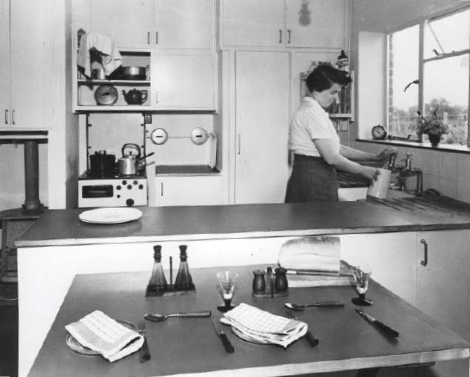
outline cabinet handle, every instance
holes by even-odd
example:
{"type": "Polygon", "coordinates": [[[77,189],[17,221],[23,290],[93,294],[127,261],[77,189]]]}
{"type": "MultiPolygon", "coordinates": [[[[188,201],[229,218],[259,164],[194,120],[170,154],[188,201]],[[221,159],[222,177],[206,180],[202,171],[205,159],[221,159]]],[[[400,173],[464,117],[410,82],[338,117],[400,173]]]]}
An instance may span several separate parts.
{"type": "Polygon", "coordinates": [[[241,138],[239,133],[237,136],[237,154],[240,155],[241,153],[241,138]]]}
{"type": "Polygon", "coordinates": [[[282,31],[283,30],[279,29],[279,44],[283,43],[282,42],[282,31]]]}
{"type": "Polygon", "coordinates": [[[159,39],[158,30],[155,34],[156,38],[156,44],[160,43],[159,42],[159,39]]]}
{"type": "Polygon", "coordinates": [[[291,42],[291,31],[289,28],[288,33],[288,42],[286,43],[290,44],[291,42]]]}
{"type": "Polygon", "coordinates": [[[424,260],[423,260],[419,263],[423,266],[427,266],[428,262],[428,245],[426,241],[427,240],[421,239],[420,241],[424,246],[424,260]]]}
{"type": "Polygon", "coordinates": [[[8,117],[9,119],[9,111],[7,108],[5,111],[5,124],[9,124],[8,117]]]}
{"type": "Polygon", "coordinates": [[[12,113],[12,123],[13,125],[16,124],[15,117],[15,111],[13,108],[12,113]]]}
{"type": "Polygon", "coordinates": [[[161,187],[161,195],[163,198],[164,194],[164,186],[162,181],[160,185],[161,187]]]}
{"type": "Polygon", "coordinates": [[[151,35],[149,30],[147,33],[147,44],[150,45],[150,35],[151,35]]]}
{"type": "Polygon", "coordinates": [[[156,91],[155,94],[155,101],[158,105],[159,100],[158,99],[158,91],[156,91]]]}

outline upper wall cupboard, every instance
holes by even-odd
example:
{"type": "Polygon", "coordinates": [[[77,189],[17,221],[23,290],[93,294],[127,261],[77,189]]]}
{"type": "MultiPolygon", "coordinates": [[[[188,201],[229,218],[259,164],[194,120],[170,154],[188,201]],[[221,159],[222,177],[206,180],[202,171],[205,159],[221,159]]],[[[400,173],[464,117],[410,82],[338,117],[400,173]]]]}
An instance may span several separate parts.
{"type": "Polygon", "coordinates": [[[225,47],[235,47],[239,46],[252,47],[266,47],[313,48],[344,49],[347,41],[348,15],[348,0],[221,0],[221,44],[225,47]]]}
{"type": "Polygon", "coordinates": [[[54,100],[57,88],[55,87],[56,69],[53,64],[55,54],[54,41],[56,37],[54,33],[54,23],[50,21],[50,10],[54,8],[54,0],[44,0],[37,6],[31,6],[31,1],[25,0],[3,0],[0,10],[0,63],[2,68],[0,72],[0,105],[1,111],[0,130],[45,129],[52,128],[54,113],[54,100]]]}
{"type": "MultiPolygon", "coordinates": [[[[214,45],[215,27],[215,4],[213,0],[74,0],[74,38],[77,39],[77,33],[81,28],[86,32],[94,32],[112,37],[122,55],[124,66],[148,67],[145,80],[91,80],[77,73],[74,107],[75,111],[186,111],[216,111],[216,82],[217,64],[214,45]],[[118,92],[117,98],[112,105],[97,106],[95,95],[97,89],[105,83],[114,86],[118,92]],[[136,88],[146,94],[142,104],[128,104],[123,93],[136,88]]],[[[72,64],[76,71],[75,56],[72,64]]],[[[75,40],[75,48],[79,44],[75,40]]]]}
{"type": "Polygon", "coordinates": [[[212,49],[214,37],[213,27],[214,21],[214,8],[213,1],[201,0],[135,0],[75,0],[74,11],[75,24],[88,32],[92,31],[112,36],[115,40],[118,47],[123,49],[136,48],[144,48],[199,49],[212,49]]]}

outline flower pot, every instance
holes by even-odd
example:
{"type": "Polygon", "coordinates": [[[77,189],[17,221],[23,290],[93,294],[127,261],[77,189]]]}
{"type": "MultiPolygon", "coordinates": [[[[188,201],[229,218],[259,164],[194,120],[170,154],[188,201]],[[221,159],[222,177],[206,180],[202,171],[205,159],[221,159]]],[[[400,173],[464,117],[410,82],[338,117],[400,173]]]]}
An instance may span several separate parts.
{"type": "Polygon", "coordinates": [[[433,147],[438,146],[439,143],[441,138],[441,134],[428,134],[429,140],[431,143],[431,144],[433,147]]]}

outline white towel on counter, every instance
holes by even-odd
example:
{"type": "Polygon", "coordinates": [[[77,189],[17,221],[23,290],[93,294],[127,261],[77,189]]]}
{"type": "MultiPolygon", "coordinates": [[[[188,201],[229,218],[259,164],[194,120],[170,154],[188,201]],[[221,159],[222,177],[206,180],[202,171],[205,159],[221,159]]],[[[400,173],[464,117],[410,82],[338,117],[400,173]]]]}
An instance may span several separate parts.
{"type": "Polygon", "coordinates": [[[107,77],[109,75],[122,65],[122,57],[118,49],[114,40],[109,36],[93,32],[91,32],[82,36],[80,43],[80,48],[77,57],[77,65],[84,69],[84,73],[87,77],[91,77],[91,62],[90,51],[96,51],[100,53],[102,59],[101,63],[107,77]]]}

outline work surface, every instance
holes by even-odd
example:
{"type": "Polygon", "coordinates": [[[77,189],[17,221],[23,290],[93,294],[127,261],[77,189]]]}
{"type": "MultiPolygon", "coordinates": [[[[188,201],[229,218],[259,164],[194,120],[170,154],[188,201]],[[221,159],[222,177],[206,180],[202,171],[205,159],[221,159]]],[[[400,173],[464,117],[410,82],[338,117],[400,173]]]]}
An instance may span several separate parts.
{"type": "Polygon", "coordinates": [[[176,240],[192,240],[307,235],[371,233],[456,229],[470,229],[470,205],[444,197],[432,199],[410,198],[400,199],[364,200],[352,202],[342,202],[323,204],[259,204],[243,205],[139,208],[143,213],[143,218],[126,224],[104,225],[87,224],[80,221],[78,215],[85,209],[69,210],[50,210],[44,213],[27,232],[15,242],[18,247],[89,244],[104,243],[157,242],[176,240]]]}
{"type": "Polygon", "coordinates": [[[285,349],[278,347],[252,344],[239,339],[231,331],[229,327],[223,326],[235,349],[233,354],[226,353],[212,326],[210,318],[171,318],[162,323],[147,322],[147,337],[152,357],[150,361],[140,364],[138,352],[112,364],[100,357],[79,355],[68,349],[65,343],[66,332],[64,326],[79,319],[98,308],[113,318],[130,321],[135,324],[147,313],[156,312],[164,314],[200,310],[212,310],[212,318],[221,318],[216,306],[222,304],[215,273],[223,268],[193,269],[192,274],[196,289],[196,295],[153,298],[144,297],[149,277],[147,273],[114,273],[90,275],[77,275],[56,318],[30,373],[30,377],[121,376],[166,376],[176,374],[203,374],[207,376],[275,376],[403,365],[453,359],[465,359],[469,357],[469,344],[378,284],[372,282],[367,296],[375,301],[374,305],[364,310],[401,333],[398,339],[388,337],[357,314],[350,300],[357,295],[353,287],[291,288],[287,298],[259,299],[251,297],[252,270],[261,266],[228,267],[240,274],[233,304],[244,302],[276,314],[285,315],[283,302],[314,302],[324,300],[342,300],[346,305],[342,308],[309,308],[302,312],[295,312],[299,320],[307,322],[310,329],[320,340],[320,344],[313,349],[303,337],[285,349]]]}

